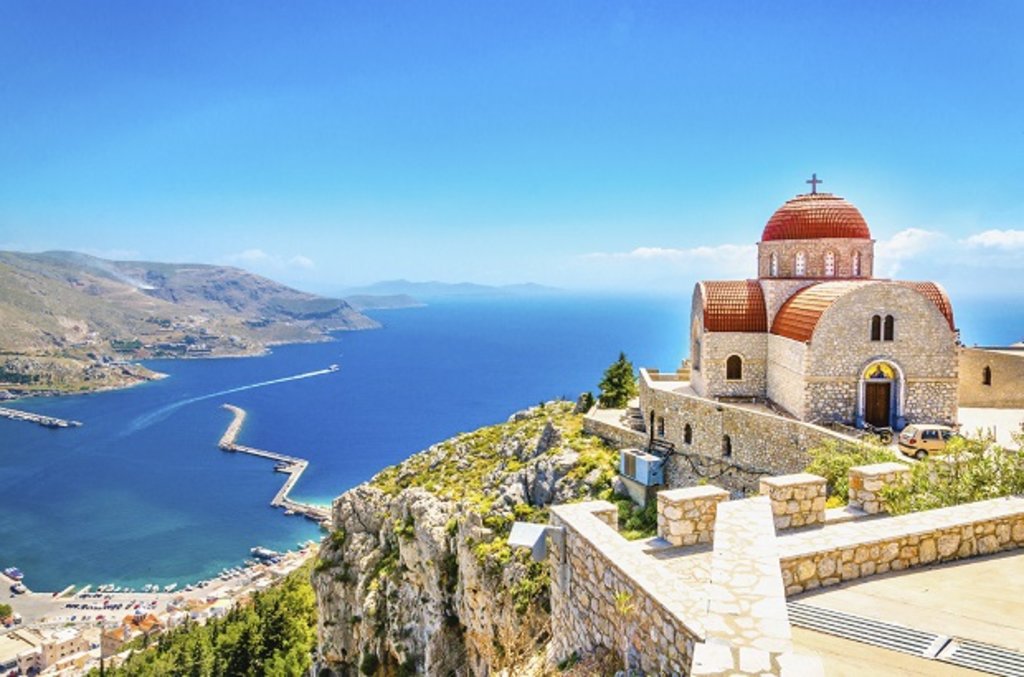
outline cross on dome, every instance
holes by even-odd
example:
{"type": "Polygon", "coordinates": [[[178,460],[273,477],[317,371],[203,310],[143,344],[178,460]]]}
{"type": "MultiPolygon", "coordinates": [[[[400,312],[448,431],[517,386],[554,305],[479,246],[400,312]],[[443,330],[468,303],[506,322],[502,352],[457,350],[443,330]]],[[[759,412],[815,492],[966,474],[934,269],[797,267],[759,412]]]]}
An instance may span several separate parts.
{"type": "Polygon", "coordinates": [[[812,178],[804,182],[810,184],[812,188],[811,190],[811,194],[816,194],[816,187],[818,183],[823,183],[823,180],[817,179],[816,173],[812,173],[812,178]]]}

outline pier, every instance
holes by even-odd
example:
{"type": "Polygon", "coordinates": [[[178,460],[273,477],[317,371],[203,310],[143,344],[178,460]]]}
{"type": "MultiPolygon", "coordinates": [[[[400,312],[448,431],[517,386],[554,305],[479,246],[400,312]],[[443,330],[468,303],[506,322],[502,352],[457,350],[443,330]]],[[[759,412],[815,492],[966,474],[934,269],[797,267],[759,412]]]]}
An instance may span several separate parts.
{"type": "Polygon", "coordinates": [[[13,420],[21,420],[36,423],[45,427],[54,428],[63,428],[78,427],[83,424],[78,421],[62,419],[4,407],[0,407],[0,417],[7,418],[13,420]]]}
{"type": "Polygon", "coordinates": [[[246,417],[245,409],[225,403],[222,407],[232,412],[235,416],[218,443],[219,448],[225,451],[241,453],[276,461],[275,471],[289,475],[287,479],[271,501],[271,505],[299,514],[319,523],[327,529],[330,525],[330,508],[323,506],[319,506],[298,502],[289,498],[289,493],[308,466],[307,460],[270,451],[238,444],[236,440],[246,417]]]}

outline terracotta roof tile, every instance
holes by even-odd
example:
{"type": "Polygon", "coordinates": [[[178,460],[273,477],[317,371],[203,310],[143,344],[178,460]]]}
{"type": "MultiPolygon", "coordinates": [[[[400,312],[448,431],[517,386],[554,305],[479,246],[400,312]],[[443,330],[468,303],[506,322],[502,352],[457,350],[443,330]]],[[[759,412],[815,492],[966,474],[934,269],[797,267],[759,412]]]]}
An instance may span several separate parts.
{"type": "Polygon", "coordinates": [[[933,303],[944,316],[949,324],[951,330],[955,330],[955,326],[953,312],[951,302],[942,287],[936,283],[932,282],[923,282],[901,281],[897,283],[910,288],[920,293],[933,303]]]}
{"type": "Polygon", "coordinates": [[[867,281],[838,281],[832,282],[817,283],[798,291],[783,304],[773,320],[771,333],[802,342],[809,341],[821,316],[838,298],[871,282],[867,281]]]}
{"type": "Polygon", "coordinates": [[[743,281],[708,281],[700,283],[701,295],[703,302],[703,321],[705,331],[717,331],[759,333],[767,333],[767,317],[763,293],[760,284],[755,280],[743,281]]]}
{"type": "Polygon", "coordinates": [[[857,208],[843,198],[827,193],[800,195],[788,201],[774,213],[765,226],[761,241],[802,239],[843,238],[870,239],[871,235],[866,222],[857,208]]]}

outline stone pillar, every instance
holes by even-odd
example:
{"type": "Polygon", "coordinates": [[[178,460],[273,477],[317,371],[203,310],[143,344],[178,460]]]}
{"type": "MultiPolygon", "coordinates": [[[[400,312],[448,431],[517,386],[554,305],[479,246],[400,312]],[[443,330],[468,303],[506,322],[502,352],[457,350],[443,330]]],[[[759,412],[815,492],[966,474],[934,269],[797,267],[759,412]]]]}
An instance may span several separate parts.
{"type": "Polygon", "coordinates": [[[848,505],[852,508],[857,508],[869,514],[876,514],[885,511],[881,491],[885,486],[905,482],[909,480],[910,467],[902,463],[889,462],[876,464],[852,467],[849,472],[849,498],[848,505]]]}
{"type": "Polygon", "coordinates": [[[822,477],[807,473],[800,473],[773,477],[761,477],[759,494],[770,498],[776,530],[819,524],[823,524],[825,520],[826,480],[822,477]]]}
{"type": "Polygon", "coordinates": [[[729,499],[729,493],[723,489],[709,485],[662,491],[658,493],[657,519],[658,535],[674,545],[689,545],[712,542],[718,503],[729,499]]]}

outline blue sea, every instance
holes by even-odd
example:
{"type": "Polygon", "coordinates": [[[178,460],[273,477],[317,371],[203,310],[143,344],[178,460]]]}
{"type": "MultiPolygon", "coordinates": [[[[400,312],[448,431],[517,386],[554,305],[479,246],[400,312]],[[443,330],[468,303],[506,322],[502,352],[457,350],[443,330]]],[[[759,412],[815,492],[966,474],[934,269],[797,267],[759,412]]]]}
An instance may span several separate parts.
{"type": "MultiPolygon", "coordinates": [[[[311,460],[308,469],[291,495],[298,500],[326,503],[385,467],[454,434],[505,420],[512,412],[555,397],[572,398],[595,387],[605,367],[624,349],[637,366],[676,367],[685,354],[689,293],[670,298],[556,297],[435,302],[427,307],[369,313],[384,324],[381,330],[338,333],[334,342],[276,347],[270,355],[258,358],[154,361],[147,365],[169,377],[130,389],[75,397],[26,399],[16,407],[85,422],[80,429],[56,430],[0,418],[0,566],[20,566],[31,589],[57,590],[69,585],[113,583],[130,586],[192,582],[244,561],[254,544],[283,550],[320,535],[317,525],[268,506],[284,479],[271,461],[219,451],[217,443],[232,415],[220,407],[225,401],[245,408],[249,415],[238,442],[311,460]],[[334,362],[342,366],[339,372],[280,381],[323,369],[334,362]]],[[[958,307],[958,322],[969,342],[1006,343],[1020,338],[1022,323],[1008,322],[1004,305],[958,307]]]]}
{"type": "Polygon", "coordinates": [[[688,294],[675,299],[591,298],[498,299],[432,303],[428,307],[370,313],[384,325],[380,330],[338,333],[334,342],[275,347],[270,355],[256,358],[154,361],[146,364],[169,378],[128,389],[75,397],[25,399],[13,406],[85,422],[81,429],[51,430],[30,423],[0,420],[0,566],[20,566],[31,589],[57,590],[69,585],[113,583],[134,586],[196,581],[242,562],[255,544],[283,550],[320,535],[317,525],[268,506],[284,479],[269,460],[219,451],[216,444],[232,416],[220,406],[227,401],[249,412],[238,442],[311,460],[291,497],[324,504],[385,467],[454,434],[505,420],[512,412],[555,397],[575,398],[582,390],[594,390],[604,368],[624,349],[638,365],[676,366],[683,356],[688,294]],[[341,365],[338,372],[263,385],[258,384],[321,370],[333,363],[341,365]]]}

